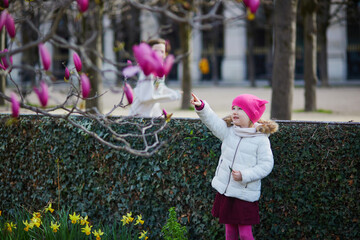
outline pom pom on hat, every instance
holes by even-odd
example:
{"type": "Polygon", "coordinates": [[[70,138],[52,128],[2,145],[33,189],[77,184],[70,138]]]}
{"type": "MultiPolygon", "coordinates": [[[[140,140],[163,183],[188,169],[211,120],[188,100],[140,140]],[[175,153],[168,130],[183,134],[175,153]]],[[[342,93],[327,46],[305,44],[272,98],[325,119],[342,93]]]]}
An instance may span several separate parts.
{"type": "Polygon", "coordinates": [[[243,110],[245,111],[249,118],[252,122],[253,123],[257,122],[261,117],[265,111],[266,108],[265,105],[269,101],[263,100],[253,95],[249,94],[243,94],[238,96],[233,100],[232,105],[233,106],[237,106],[243,110]]]}

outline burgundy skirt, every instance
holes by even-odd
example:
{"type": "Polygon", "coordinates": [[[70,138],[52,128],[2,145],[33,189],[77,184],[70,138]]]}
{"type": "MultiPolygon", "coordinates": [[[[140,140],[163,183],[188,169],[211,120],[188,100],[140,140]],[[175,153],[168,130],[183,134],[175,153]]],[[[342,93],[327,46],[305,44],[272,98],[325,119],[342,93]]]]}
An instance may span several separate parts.
{"type": "Polygon", "coordinates": [[[260,222],[258,201],[254,202],[250,202],[231,197],[228,197],[217,192],[214,202],[212,210],[212,215],[217,218],[219,218],[219,223],[226,224],[231,224],[250,225],[259,224],[260,222]]]}

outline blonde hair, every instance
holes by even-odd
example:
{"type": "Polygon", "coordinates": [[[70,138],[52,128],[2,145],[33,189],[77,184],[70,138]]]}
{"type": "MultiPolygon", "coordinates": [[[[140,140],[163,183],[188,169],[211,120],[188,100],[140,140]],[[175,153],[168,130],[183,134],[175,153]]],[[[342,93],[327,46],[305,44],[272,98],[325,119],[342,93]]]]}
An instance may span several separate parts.
{"type": "MultiPolygon", "coordinates": [[[[256,127],[256,129],[257,132],[265,133],[266,134],[270,134],[274,133],[278,131],[278,124],[275,122],[271,120],[266,120],[260,119],[257,123],[262,124],[256,127]]],[[[223,119],[226,123],[228,128],[229,127],[233,126],[231,115],[229,115],[223,118],[223,119]]],[[[253,125],[253,124],[250,120],[250,127],[254,126],[253,125]]]]}
{"type": "Polygon", "coordinates": [[[157,39],[151,39],[147,41],[147,45],[148,44],[152,47],[157,44],[164,44],[165,46],[165,50],[167,55],[169,53],[171,49],[170,48],[170,44],[168,44],[168,43],[165,39],[159,38],[155,38],[157,39]]]}

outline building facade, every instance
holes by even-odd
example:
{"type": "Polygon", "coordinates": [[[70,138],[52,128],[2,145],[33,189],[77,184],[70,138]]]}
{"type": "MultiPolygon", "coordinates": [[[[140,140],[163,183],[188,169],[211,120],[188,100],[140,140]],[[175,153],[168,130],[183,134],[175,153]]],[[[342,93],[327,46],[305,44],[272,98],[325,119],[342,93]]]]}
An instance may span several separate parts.
{"type": "MultiPolygon", "coordinates": [[[[271,15],[271,10],[261,6],[254,21],[237,20],[215,25],[211,30],[203,30],[193,29],[192,33],[190,54],[192,63],[191,76],[194,84],[209,84],[238,85],[249,84],[251,78],[259,82],[271,82],[273,43],[273,35],[271,15]],[[210,73],[203,74],[198,67],[200,60],[206,58],[210,65],[210,73]]],[[[105,57],[114,62],[124,62],[131,57],[131,46],[155,37],[161,37],[169,40],[172,47],[171,53],[175,55],[185,54],[180,47],[179,27],[177,23],[155,13],[132,8],[130,13],[122,12],[123,16],[119,16],[115,19],[105,15],[103,22],[103,49],[105,57]],[[120,54],[113,50],[120,43],[124,43],[126,49],[130,54],[120,54]],[[172,30],[165,33],[160,31],[165,26],[172,30]]],[[[331,11],[336,11],[341,21],[335,21],[330,24],[327,31],[328,73],[330,84],[339,83],[350,83],[360,79],[360,23],[359,19],[360,1],[354,0],[356,14],[350,13],[347,8],[338,9],[334,4],[331,11]]],[[[61,80],[63,62],[73,66],[71,50],[53,48],[50,44],[46,44],[53,54],[53,73],[61,80]]],[[[303,35],[301,22],[297,26],[296,60],[295,81],[303,81],[303,35]]],[[[236,7],[232,1],[225,1],[217,12],[228,18],[244,15],[243,9],[236,7]]],[[[120,80],[118,76],[111,71],[117,69],[111,64],[104,62],[103,66],[105,73],[105,84],[120,80]]],[[[182,70],[181,61],[173,66],[173,69],[168,77],[168,81],[180,83],[182,70]]],[[[66,35],[66,21],[58,28],[62,35],[66,35]]],[[[14,57],[14,62],[20,62],[20,53],[14,57]]]]}

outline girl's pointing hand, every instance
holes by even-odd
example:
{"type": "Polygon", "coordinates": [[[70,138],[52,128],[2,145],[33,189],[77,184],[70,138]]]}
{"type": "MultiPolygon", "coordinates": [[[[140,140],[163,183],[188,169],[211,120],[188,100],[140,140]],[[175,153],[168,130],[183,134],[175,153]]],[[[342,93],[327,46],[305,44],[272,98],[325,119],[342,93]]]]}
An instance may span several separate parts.
{"type": "Polygon", "coordinates": [[[190,101],[191,104],[195,106],[201,106],[202,103],[195,94],[192,93],[192,99],[190,101]]]}

